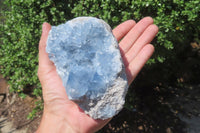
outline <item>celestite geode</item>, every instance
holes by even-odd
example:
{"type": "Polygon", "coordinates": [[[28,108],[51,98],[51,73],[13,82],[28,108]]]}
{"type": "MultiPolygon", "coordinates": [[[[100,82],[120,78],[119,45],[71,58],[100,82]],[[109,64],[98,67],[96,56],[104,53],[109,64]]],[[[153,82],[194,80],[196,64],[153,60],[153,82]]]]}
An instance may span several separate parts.
{"type": "Polygon", "coordinates": [[[124,67],[119,50],[117,41],[113,35],[110,26],[103,21],[103,20],[92,17],[78,17],[58,26],[54,26],[53,25],[48,37],[46,50],[49,55],[50,60],[54,62],[57,72],[61,78],[67,94],[70,100],[72,100],[78,104],[88,115],[95,119],[106,119],[111,117],[117,114],[123,107],[128,86],[124,67]]]}

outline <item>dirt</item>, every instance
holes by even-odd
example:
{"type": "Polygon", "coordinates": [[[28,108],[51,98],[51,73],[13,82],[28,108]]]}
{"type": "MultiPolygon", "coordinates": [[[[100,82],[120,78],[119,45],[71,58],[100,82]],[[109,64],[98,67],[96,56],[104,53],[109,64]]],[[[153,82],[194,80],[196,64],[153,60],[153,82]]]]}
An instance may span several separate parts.
{"type": "Polygon", "coordinates": [[[2,90],[3,93],[0,94],[1,99],[0,100],[0,133],[18,133],[16,132],[23,133],[31,133],[36,131],[41,119],[41,112],[32,120],[28,120],[27,117],[30,112],[31,112],[35,105],[36,104],[34,104],[37,99],[33,98],[34,97],[27,96],[23,99],[18,96],[17,94],[13,93],[9,93],[8,88],[9,90],[9,87],[5,81],[1,76],[0,81],[0,86],[2,90]]]}
{"type": "MultiPolygon", "coordinates": [[[[26,132],[27,133],[31,133],[36,131],[38,126],[40,122],[40,120],[41,114],[37,116],[37,117],[32,120],[28,120],[27,117],[29,113],[30,113],[34,106],[34,101],[36,101],[32,98],[27,96],[25,99],[18,97],[15,93],[11,98],[9,103],[7,99],[4,99],[4,100],[0,105],[1,108],[0,109],[1,118],[6,118],[6,123],[11,125],[6,125],[5,123],[4,127],[7,126],[11,127],[10,128],[9,130],[11,130],[11,129],[15,132],[25,130],[26,132]]],[[[0,122],[0,126],[2,126],[3,123],[0,122]]]]}
{"type": "MultiPolygon", "coordinates": [[[[198,85],[190,85],[182,87],[165,87],[161,86],[153,87],[146,87],[134,89],[135,90],[128,93],[133,93],[136,95],[133,102],[134,108],[130,109],[125,108],[108,123],[105,127],[101,129],[98,133],[147,133],[162,132],[171,133],[175,132],[192,133],[199,133],[200,131],[199,125],[200,119],[200,84],[198,85]]],[[[0,102],[0,133],[31,133],[36,131],[38,127],[41,120],[42,112],[39,112],[36,117],[32,120],[28,120],[27,117],[30,112],[34,108],[36,99],[33,97],[28,96],[24,99],[20,98],[17,94],[13,93],[9,93],[6,89],[5,94],[0,94],[3,97],[0,102]]],[[[5,84],[4,88],[9,89],[9,85],[5,84]]]]}

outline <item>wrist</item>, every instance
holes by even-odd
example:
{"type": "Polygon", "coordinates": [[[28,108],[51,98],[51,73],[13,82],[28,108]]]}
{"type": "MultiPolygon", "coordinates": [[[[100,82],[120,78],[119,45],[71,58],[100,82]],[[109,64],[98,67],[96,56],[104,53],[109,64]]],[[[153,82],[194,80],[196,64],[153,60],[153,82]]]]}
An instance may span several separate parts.
{"type": "Polygon", "coordinates": [[[65,119],[66,118],[63,118],[54,114],[50,113],[46,111],[44,111],[43,114],[41,122],[36,132],[37,133],[47,133],[45,132],[52,133],[50,132],[55,133],[78,133],[75,131],[70,127],[65,119]]]}

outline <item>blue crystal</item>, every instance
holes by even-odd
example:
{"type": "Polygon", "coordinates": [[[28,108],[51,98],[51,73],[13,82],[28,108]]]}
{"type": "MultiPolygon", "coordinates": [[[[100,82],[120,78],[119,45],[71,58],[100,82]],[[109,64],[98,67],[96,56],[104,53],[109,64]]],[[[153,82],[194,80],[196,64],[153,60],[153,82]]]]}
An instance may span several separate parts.
{"type": "Polygon", "coordinates": [[[111,117],[116,114],[122,109],[124,102],[124,98],[127,91],[128,86],[123,63],[121,57],[117,41],[113,35],[110,26],[102,20],[92,17],[79,17],[57,26],[54,26],[53,25],[48,37],[46,50],[49,55],[50,60],[54,62],[57,71],[63,82],[67,94],[69,99],[74,101],[89,115],[94,118],[106,119],[111,117]],[[120,89],[119,95],[117,94],[119,90],[120,89]],[[113,94],[114,98],[111,98],[113,94]]]}

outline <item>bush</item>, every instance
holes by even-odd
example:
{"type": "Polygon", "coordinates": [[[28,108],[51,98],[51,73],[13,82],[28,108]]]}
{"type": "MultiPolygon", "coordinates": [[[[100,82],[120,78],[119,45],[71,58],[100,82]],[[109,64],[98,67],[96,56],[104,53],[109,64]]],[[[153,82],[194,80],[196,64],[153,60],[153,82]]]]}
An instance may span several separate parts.
{"type": "Polygon", "coordinates": [[[93,16],[101,18],[108,22],[112,27],[116,26],[121,22],[130,19],[139,20],[146,16],[153,16],[155,24],[157,24],[160,30],[157,37],[156,41],[154,43],[157,49],[156,51],[155,58],[150,61],[155,62],[157,61],[162,63],[165,59],[169,57],[173,49],[177,51],[182,52],[185,46],[189,44],[189,42],[198,37],[200,29],[200,22],[199,18],[200,14],[200,2],[197,0],[184,1],[184,0],[179,1],[177,0],[170,1],[166,0],[162,1],[160,0],[156,1],[152,0],[147,1],[135,0],[117,0],[109,1],[88,0],[84,1],[81,1],[75,5],[72,11],[76,16],[93,16]]]}
{"type": "MultiPolygon", "coordinates": [[[[41,26],[44,21],[49,22],[54,25],[62,23],[67,19],[73,18],[72,14],[70,17],[71,8],[70,5],[62,4],[66,1],[61,1],[55,2],[50,0],[42,2],[39,0],[22,0],[18,1],[12,0],[6,0],[5,4],[10,7],[10,10],[6,12],[6,20],[5,25],[1,26],[1,32],[2,30],[1,39],[3,43],[0,47],[0,61],[1,71],[5,77],[8,77],[11,91],[22,92],[27,88],[34,87],[34,89],[39,89],[40,87],[37,76],[38,56],[38,43],[40,38],[41,30],[41,26]]],[[[40,95],[41,91],[34,90],[34,95],[40,95]]],[[[68,3],[72,3],[72,1],[68,3]]]]}
{"type": "MultiPolygon", "coordinates": [[[[68,0],[43,0],[45,1],[37,0],[5,0],[5,3],[10,9],[4,13],[6,19],[5,23],[0,26],[1,31],[0,36],[0,60],[1,72],[9,81],[11,91],[18,92],[23,96],[27,89],[32,89],[32,94],[36,96],[41,96],[41,87],[37,77],[38,57],[38,44],[41,33],[41,26],[43,22],[48,22],[53,25],[57,25],[75,17],[82,16],[94,16],[102,19],[108,22],[113,28],[120,23],[129,19],[133,19],[137,21],[146,16],[152,16],[156,24],[159,26],[160,30],[157,37],[153,43],[156,48],[156,52],[153,57],[148,63],[151,64],[159,64],[164,62],[168,64],[172,62],[176,63],[178,60],[177,56],[187,48],[190,42],[198,39],[200,28],[200,0],[191,0],[187,1],[181,0],[175,0],[171,1],[165,0],[159,0],[155,1],[151,0],[147,1],[135,0],[82,0],[78,1],[68,0]]],[[[166,69],[166,75],[170,71],[171,67],[166,69]]]]}

